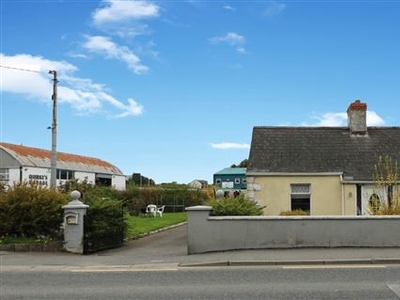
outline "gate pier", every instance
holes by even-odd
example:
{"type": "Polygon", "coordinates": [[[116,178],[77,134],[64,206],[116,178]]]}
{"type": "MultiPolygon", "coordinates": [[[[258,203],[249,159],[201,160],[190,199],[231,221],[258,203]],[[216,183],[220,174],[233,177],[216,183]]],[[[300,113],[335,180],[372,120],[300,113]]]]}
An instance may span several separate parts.
{"type": "Polygon", "coordinates": [[[66,205],[61,207],[64,211],[64,221],[63,225],[64,229],[64,249],[68,252],[83,254],[84,224],[84,217],[86,213],[89,206],[83,203],[79,200],[81,195],[79,191],[76,190],[71,192],[71,201],[66,205]]]}

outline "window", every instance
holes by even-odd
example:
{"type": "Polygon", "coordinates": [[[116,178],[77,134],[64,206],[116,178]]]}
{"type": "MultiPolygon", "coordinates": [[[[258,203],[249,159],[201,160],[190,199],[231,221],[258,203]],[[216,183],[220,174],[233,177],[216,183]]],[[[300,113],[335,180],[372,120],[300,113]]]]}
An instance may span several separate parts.
{"type": "Polygon", "coordinates": [[[111,186],[112,184],[112,175],[110,174],[106,174],[96,173],[95,178],[95,183],[96,185],[107,186],[111,186]]]}
{"type": "Polygon", "coordinates": [[[221,184],[221,178],[216,178],[216,184],[221,184]]]}
{"type": "Polygon", "coordinates": [[[240,178],[235,178],[235,184],[240,184],[241,181],[240,178]]]}
{"type": "Polygon", "coordinates": [[[69,170],[63,170],[59,169],[58,171],[57,169],[57,174],[56,178],[58,179],[65,180],[69,180],[74,179],[74,172],[69,170]]]}
{"type": "Polygon", "coordinates": [[[247,182],[246,178],[242,178],[242,183],[244,184],[248,183],[247,182]]]}
{"type": "Polygon", "coordinates": [[[301,210],[310,213],[310,197],[311,193],[310,190],[310,184],[291,184],[291,210],[301,210]]]}
{"type": "Polygon", "coordinates": [[[9,169],[7,168],[0,168],[0,181],[8,181],[9,179],[9,169]]]}

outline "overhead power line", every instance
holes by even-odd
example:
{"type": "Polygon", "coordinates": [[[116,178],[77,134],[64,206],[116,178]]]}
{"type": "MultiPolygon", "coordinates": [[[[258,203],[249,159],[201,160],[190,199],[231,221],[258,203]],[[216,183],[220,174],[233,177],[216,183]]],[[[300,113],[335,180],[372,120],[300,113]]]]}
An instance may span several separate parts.
{"type": "Polygon", "coordinates": [[[41,73],[41,71],[29,69],[27,68],[16,67],[3,65],[0,65],[1,68],[10,69],[29,72],[41,73]]]}

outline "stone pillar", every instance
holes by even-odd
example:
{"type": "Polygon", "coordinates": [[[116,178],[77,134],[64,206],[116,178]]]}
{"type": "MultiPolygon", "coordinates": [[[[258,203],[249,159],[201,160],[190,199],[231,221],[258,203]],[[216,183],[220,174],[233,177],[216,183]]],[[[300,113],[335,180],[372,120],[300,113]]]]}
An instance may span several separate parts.
{"type": "Polygon", "coordinates": [[[81,195],[80,191],[71,191],[71,201],[66,205],[61,207],[64,211],[64,242],[65,240],[64,248],[67,252],[78,253],[82,254],[83,252],[84,223],[84,217],[86,213],[89,206],[83,203],[79,200],[81,195]]]}

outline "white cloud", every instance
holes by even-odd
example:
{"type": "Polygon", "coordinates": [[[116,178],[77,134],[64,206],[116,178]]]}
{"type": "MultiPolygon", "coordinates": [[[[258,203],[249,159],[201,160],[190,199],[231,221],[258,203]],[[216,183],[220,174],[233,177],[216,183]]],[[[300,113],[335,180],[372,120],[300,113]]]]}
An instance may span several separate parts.
{"type": "MultiPolygon", "coordinates": [[[[319,126],[328,127],[347,126],[347,113],[342,112],[344,113],[325,113],[320,115],[316,115],[312,117],[318,120],[318,122],[314,124],[301,124],[304,126],[319,126]]],[[[376,112],[372,111],[367,111],[367,126],[381,126],[385,124],[385,122],[376,112]]]]}
{"type": "Polygon", "coordinates": [[[209,39],[210,42],[215,44],[220,43],[224,43],[228,44],[232,46],[236,46],[237,51],[241,53],[242,53],[246,52],[243,46],[245,44],[246,40],[244,36],[238,34],[233,32],[228,32],[225,36],[221,36],[213,37],[209,39]]]}
{"type": "Polygon", "coordinates": [[[64,61],[51,61],[39,56],[34,56],[23,54],[12,56],[0,55],[2,77],[1,92],[19,94],[36,101],[51,103],[52,85],[53,76],[48,74],[48,70],[56,70],[58,77],[58,98],[59,103],[67,103],[80,114],[88,114],[101,113],[109,115],[113,117],[124,117],[142,114],[144,110],[142,106],[130,98],[125,103],[116,99],[107,93],[106,89],[103,84],[94,83],[89,79],[84,79],[73,76],[78,69],[73,65],[64,61]],[[32,72],[6,68],[4,66],[14,67],[23,66],[40,66],[41,72],[36,71],[32,72]]]}
{"type": "Polygon", "coordinates": [[[161,10],[159,6],[150,1],[144,0],[127,1],[117,0],[102,0],[103,7],[96,10],[92,13],[92,24],[98,29],[109,34],[109,35],[118,36],[122,38],[130,38],[149,33],[150,30],[148,25],[142,22],[145,20],[159,17],[161,10]]]}
{"type": "Polygon", "coordinates": [[[127,64],[128,68],[137,74],[141,74],[148,71],[148,67],[141,63],[139,57],[134,54],[128,47],[118,45],[110,40],[111,39],[106,37],[100,36],[86,36],[86,41],[83,45],[83,47],[91,52],[98,53],[103,55],[109,59],[116,59],[122,61],[127,64]]]}
{"type": "Polygon", "coordinates": [[[382,126],[386,123],[385,122],[376,112],[372,111],[367,111],[367,125],[370,126],[382,126]]]}
{"type": "Polygon", "coordinates": [[[276,2],[274,1],[270,1],[268,4],[268,5],[264,12],[266,16],[271,17],[280,14],[285,10],[286,6],[285,4],[276,2]]]}
{"type": "Polygon", "coordinates": [[[325,113],[319,116],[314,116],[314,118],[319,119],[318,123],[313,126],[325,126],[329,127],[334,126],[345,126],[347,123],[347,114],[345,113],[325,113]]]}
{"type": "Polygon", "coordinates": [[[225,149],[223,150],[230,149],[250,149],[250,145],[245,143],[240,144],[238,143],[224,142],[222,143],[212,143],[211,146],[212,148],[219,149],[225,149]]]}
{"type": "Polygon", "coordinates": [[[231,45],[241,45],[245,43],[245,38],[242,36],[238,34],[233,32],[230,32],[225,35],[226,36],[221,36],[210,38],[210,42],[215,43],[220,43],[222,42],[227,43],[231,45]]]}
{"type": "Polygon", "coordinates": [[[159,14],[160,8],[155,4],[151,2],[139,0],[133,1],[107,0],[102,1],[104,7],[96,10],[92,15],[94,24],[98,26],[101,26],[106,23],[118,23],[131,20],[136,20],[140,19],[157,17],[159,14]]]}
{"type": "Polygon", "coordinates": [[[237,10],[233,7],[229,5],[225,5],[223,8],[226,10],[234,11],[237,10]]]}
{"type": "Polygon", "coordinates": [[[246,52],[244,48],[245,47],[239,47],[235,50],[237,50],[237,52],[241,53],[245,53],[246,52]]]}
{"type": "Polygon", "coordinates": [[[57,62],[48,60],[38,56],[32,56],[27,54],[23,54],[12,56],[7,56],[3,54],[0,54],[0,59],[2,67],[1,70],[2,74],[1,91],[15,93],[24,94],[31,98],[36,98],[42,101],[46,101],[49,97],[48,91],[51,91],[52,87],[50,79],[52,78],[48,73],[49,70],[58,70],[61,72],[74,72],[76,67],[66,62],[62,61],[57,62]],[[34,70],[32,71],[21,71],[20,69],[34,70]],[[3,67],[13,67],[16,69],[5,68],[3,67]],[[41,71],[38,72],[39,68],[41,71]]]}

